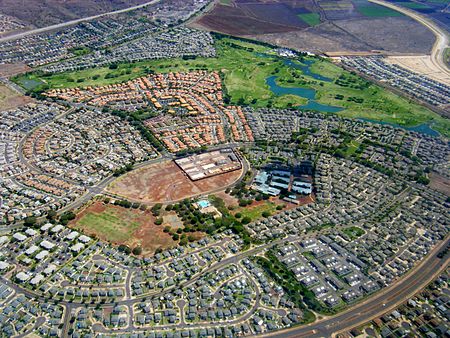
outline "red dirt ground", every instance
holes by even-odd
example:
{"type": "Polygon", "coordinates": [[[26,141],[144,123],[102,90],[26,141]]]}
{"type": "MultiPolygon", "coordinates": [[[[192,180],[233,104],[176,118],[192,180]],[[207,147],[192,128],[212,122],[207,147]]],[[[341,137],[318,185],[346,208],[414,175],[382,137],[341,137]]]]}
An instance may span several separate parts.
{"type": "Polygon", "coordinates": [[[31,69],[30,67],[24,64],[2,64],[0,68],[0,76],[7,77],[13,76],[15,75],[24,73],[30,71],[31,69]]]}
{"type": "Polygon", "coordinates": [[[233,183],[241,176],[242,170],[238,170],[220,175],[199,180],[194,182],[190,180],[176,164],[172,161],[168,161],[163,163],[153,164],[133,171],[119,178],[110,185],[107,189],[108,192],[120,196],[129,200],[152,204],[157,203],[172,203],[183,199],[213,192],[217,192],[233,183]]]}

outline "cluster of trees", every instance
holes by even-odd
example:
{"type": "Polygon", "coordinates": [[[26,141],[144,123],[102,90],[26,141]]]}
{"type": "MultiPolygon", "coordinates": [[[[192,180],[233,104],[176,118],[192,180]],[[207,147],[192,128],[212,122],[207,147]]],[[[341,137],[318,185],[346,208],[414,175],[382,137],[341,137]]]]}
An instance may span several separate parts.
{"type": "Polygon", "coordinates": [[[298,282],[293,272],[286,267],[283,263],[281,263],[273,252],[269,251],[266,255],[267,259],[262,257],[256,257],[257,262],[269,276],[273,278],[284,290],[289,297],[295,304],[298,308],[304,310],[305,317],[304,321],[309,322],[315,319],[314,315],[309,309],[315,312],[328,315],[335,313],[335,311],[324,306],[318,301],[313,292],[298,282]]]}
{"type": "MultiPolygon", "coordinates": [[[[131,113],[133,114],[127,114],[126,112],[118,110],[112,110],[111,114],[119,117],[128,121],[132,125],[140,132],[142,137],[148,141],[157,151],[162,151],[164,148],[157,138],[148,130],[143,123],[139,114],[131,113]]],[[[106,107],[104,110],[108,110],[106,107]]]]}
{"type": "Polygon", "coordinates": [[[142,247],[138,246],[137,246],[132,249],[128,246],[123,244],[120,244],[118,248],[119,251],[127,254],[131,254],[138,256],[142,254],[142,247]]]}
{"type": "Polygon", "coordinates": [[[113,172],[113,176],[117,176],[116,177],[124,174],[132,170],[133,170],[134,164],[132,163],[130,163],[126,165],[118,169],[117,169],[113,172]]]}
{"type": "Polygon", "coordinates": [[[163,231],[171,235],[173,240],[175,241],[179,241],[180,246],[181,245],[185,245],[189,242],[193,242],[197,239],[196,238],[193,234],[187,234],[193,231],[193,229],[189,227],[179,228],[175,230],[170,227],[171,226],[166,226],[163,231]]]}

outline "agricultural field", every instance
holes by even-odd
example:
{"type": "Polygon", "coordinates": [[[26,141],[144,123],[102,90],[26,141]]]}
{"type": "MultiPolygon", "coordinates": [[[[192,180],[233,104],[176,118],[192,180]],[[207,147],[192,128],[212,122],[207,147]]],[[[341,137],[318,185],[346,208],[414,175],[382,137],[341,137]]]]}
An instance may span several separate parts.
{"type": "Polygon", "coordinates": [[[126,245],[132,248],[140,246],[145,256],[154,253],[156,249],[160,248],[164,249],[175,245],[176,243],[169,234],[163,232],[163,226],[154,225],[154,217],[150,211],[144,211],[137,209],[129,209],[96,201],[83,210],[69,225],[72,228],[80,229],[86,234],[93,235],[102,240],[118,245],[126,245]]]}
{"type": "Polygon", "coordinates": [[[320,15],[317,13],[305,13],[297,15],[301,18],[299,19],[301,19],[309,25],[312,26],[316,26],[316,25],[320,24],[320,15]]]}
{"type": "MultiPolygon", "coordinates": [[[[450,135],[450,122],[426,108],[412,102],[346,71],[326,59],[306,57],[300,62],[287,62],[274,54],[271,48],[245,41],[229,38],[220,38],[215,41],[218,56],[214,58],[198,58],[194,60],[159,60],[120,64],[116,70],[103,67],[75,72],[70,72],[45,75],[34,73],[19,76],[14,79],[18,84],[46,82],[46,88],[60,88],[102,85],[122,82],[145,75],[152,71],[163,73],[180,71],[185,72],[201,69],[222,72],[224,84],[231,103],[251,105],[255,107],[293,107],[305,104],[306,98],[297,95],[276,95],[267,84],[267,79],[272,76],[276,76],[276,84],[282,87],[311,89],[315,91],[315,101],[320,104],[343,108],[338,114],[342,116],[394,123],[403,126],[410,127],[430,122],[434,129],[446,135],[450,135]],[[329,81],[317,80],[325,76],[329,81]]],[[[38,85],[35,89],[43,88],[38,85]]]]}
{"type": "Polygon", "coordinates": [[[411,9],[436,21],[450,32],[450,15],[448,7],[448,0],[400,0],[386,0],[388,1],[407,8],[411,9]]]}

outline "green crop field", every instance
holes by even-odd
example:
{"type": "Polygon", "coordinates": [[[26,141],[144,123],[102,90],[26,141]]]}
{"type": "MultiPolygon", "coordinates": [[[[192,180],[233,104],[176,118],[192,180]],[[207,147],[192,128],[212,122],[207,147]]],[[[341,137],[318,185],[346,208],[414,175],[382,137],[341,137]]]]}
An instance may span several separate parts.
{"type": "Polygon", "coordinates": [[[304,14],[299,14],[298,17],[309,25],[312,26],[314,26],[320,24],[320,15],[317,13],[302,13],[304,14]]]}
{"type": "Polygon", "coordinates": [[[238,104],[246,104],[256,107],[274,107],[278,108],[291,107],[305,104],[307,99],[294,95],[275,95],[266,83],[266,79],[271,76],[277,76],[276,82],[278,86],[307,88],[316,90],[315,98],[318,103],[345,108],[337,114],[345,117],[362,118],[396,124],[407,127],[416,126],[425,123],[432,124],[434,129],[447,136],[450,136],[450,121],[428,109],[375,84],[371,83],[325,59],[317,57],[304,57],[303,62],[314,62],[310,67],[310,72],[330,78],[330,82],[318,80],[306,74],[300,69],[284,64],[282,59],[276,56],[271,48],[249,42],[231,38],[216,39],[217,57],[212,58],[180,59],[163,59],[119,64],[118,68],[100,67],[84,70],[46,75],[39,72],[24,74],[12,80],[28,89],[61,88],[95,86],[124,82],[153,72],[162,73],[181,71],[186,72],[202,69],[213,71],[218,71],[222,74],[225,87],[231,103],[238,104]]]}
{"type": "Polygon", "coordinates": [[[357,10],[362,14],[368,17],[392,17],[403,16],[403,14],[392,9],[380,6],[374,5],[363,5],[361,6],[357,6],[357,10]]]}

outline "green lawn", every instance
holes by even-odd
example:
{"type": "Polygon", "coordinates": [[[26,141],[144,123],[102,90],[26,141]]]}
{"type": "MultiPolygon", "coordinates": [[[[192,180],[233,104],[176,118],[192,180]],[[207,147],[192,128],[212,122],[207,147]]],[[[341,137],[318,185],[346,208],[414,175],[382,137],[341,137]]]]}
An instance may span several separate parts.
{"type": "Polygon", "coordinates": [[[331,78],[333,82],[323,82],[306,75],[299,69],[286,66],[281,59],[275,56],[271,48],[230,38],[216,39],[217,58],[197,58],[192,60],[174,59],[164,59],[120,64],[117,70],[101,67],[79,71],[44,75],[37,72],[19,76],[12,80],[28,89],[40,89],[44,85],[48,88],[63,88],[102,85],[122,82],[154,72],[164,73],[178,71],[186,72],[199,69],[220,71],[224,80],[224,84],[232,103],[237,104],[245,103],[257,107],[274,107],[281,108],[306,104],[306,99],[297,96],[289,95],[276,96],[266,84],[266,78],[273,75],[278,76],[277,83],[284,87],[304,87],[316,90],[316,102],[345,108],[337,114],[347,117],[361,118],[398,124],[409,127],[425,123],[431,123],[434,129],[447,136],[450,136],[450,121],[424,107],[412,102],[346,71],[328,60],[310,57],[304,59],[315,61],[310,68],[312,72],[331,78]]]}
{"type": "Polygon", "coordinates": [[[355,153],[355,152],[359,147],[361,143],[354,140],[352,140],[349,145],[345,153],[346,157],[348,157],[355,153]]]}
{"type": "Polygon", "coordinates": [[[236,209],[236,213],[240,213],[242,216],[242,218],[248,217],[253,221],[254,221],[262,217],[262,213],[264,212],[268,212],[272,214],[272,215],[276,212],[276,208],[277,206],[275,203],[266,201],[266,202],[257,206],[252,206],[252,205],[245,207],[243,207],[236,209]]]}
{"type": "Polygon", "coordinates": [[[351,240],[353,240],[365,234],[365,231],[362,229],[358,227],[354,226],[350,227],[349,227],[342,229],[342,232],[349,236],[351,240]]]}
{"type": "Polygon", "coordinates": [[[304,14],[299,14],[298,17],[309,25],[312,26],[314,26],[320,24],[320,15],[317,13],[302,13],[304,14]]]}
{"type": "Polygon", "coordinates": [[[127,241],[131,238],[133,233],[140,225],[139,223],[131,221],[128,219],[115,213],[113,209],[106,209],[104,212],[98,213],[88,212],[75,223],[89,232],[92,232],[104,238],[108,238],[109,241],[118,243],[127,241]]]}

